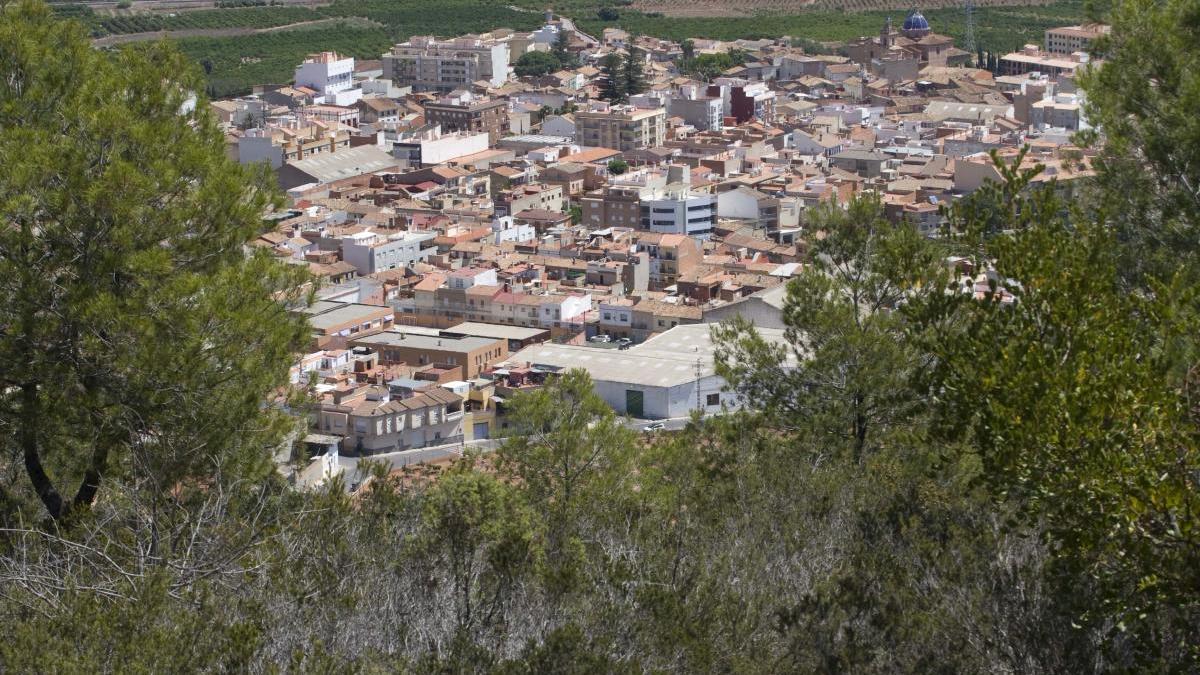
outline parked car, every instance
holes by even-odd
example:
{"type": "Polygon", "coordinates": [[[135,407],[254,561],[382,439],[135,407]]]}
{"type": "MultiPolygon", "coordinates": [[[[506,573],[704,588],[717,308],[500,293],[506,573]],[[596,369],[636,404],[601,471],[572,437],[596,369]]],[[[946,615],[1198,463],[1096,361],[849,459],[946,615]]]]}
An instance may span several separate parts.
{"type": "Polygon", "coordinates": [[[631,345],[633,341],[627,337],[620,337],[615,343],[623,347],[631,345]]]}
{"type": "Polygon", "coordinates": [[[643,431],[648,432],[652,432],[659,431],[665,429],[665,424],[662,422],[651,422],[651,423],[643,427],[643,431]]]}
{"type": "Polygon", "coordinates": [[[600,334],[589,338],[590,341],[598,343],[608,343],[612,341],[612,336],[604,334],[600,334]]]}

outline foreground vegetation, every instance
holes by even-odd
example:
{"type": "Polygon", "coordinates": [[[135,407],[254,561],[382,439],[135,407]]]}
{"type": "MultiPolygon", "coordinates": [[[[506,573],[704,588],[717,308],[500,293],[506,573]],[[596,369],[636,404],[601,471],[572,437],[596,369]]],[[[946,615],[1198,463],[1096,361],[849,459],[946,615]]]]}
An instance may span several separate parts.
{"type": "Polygon", "coordinates": [[[1015,169],[955,208],[946,237],[934,243],[885,220],[871,199],[813,214],[813,266],[789,286],[785,311],[790,347],[768,347],[740,321],[717,328],[718,368],[756,411],[693,423],[680,434],[643,438],[624,428],[577,371],[512,402],[513,438],[491,458],[469,458],[431,480],[380,471],[353,497],[336,484],[315,493],[294,493],[273,468],[272,455],[294,430],[277,395],[306,332],[276,301],[302,279],[263,256],[244,258],[241,244],[263,229],[256,216],[272,197],[269,176],[231,165],[206,107],[178,114],[202,76],[168,47],[101,53],[32,2],[6,7],[0,31],[0,191],[3,347],[0,476],[0,668],[6,672],[235,670],[469,672],[1185,672],[1200,668],[1200,491],[1200,419],[1196,407],[1200,203],[1195,198],[1200,140],[1193,111],[1200,87],[1189,23],[1198,0],[1131,0],[1119,9],[1110,64],[1090,80],[1092,119],[1109,130],[1098,181],[1084,201],[1068,202],[1015,169]],[[943,260],[952,253],[995,275],[983,297],[960,293],[943,260]],[[797,368],[781,367],[789,350],[802,357],[797,368]]]}
{"type": "MultiPolygon", "coordinates": [[[[314,51],[334,49],[362,58],[377,58],[392,44],[419,33],[449,36],[504,27],[527,31],[539,25],[543,6],[532,0],[521,0],[515,6],[477,0],[337,0],[330,5],[316,8],[289,6],[234,7],[167,14],[127,14],[101,17],[80,4],[57,4],[58,13],[82,21],[95,36],[157,31],[238,28],[261,29],[335,18],[370,20],[375,28],[360,25],[311,27],[297,33],[179,39],[180,48],[197,62],[205,64],[213,95],[222,96],[248,92],[254,84],[287,82],[298,59],[314,51]]],[[[639,12],[620,3],[591,0],[569,0],[554,7],[575,19],[582,29],[597,35],[607,26],[618,26],[633,33],[673,39],[704,38],[728,40],[791,36],[814,42],[837,42],[877,33],[887,15],[901,19],[903,11],[854,12],[819,8],[792,14],[765,13],[757,16],[709,18],[677,18],[639,12]]],[[[1051,4],[1025,7],[983,7],[975,10],[977,46],[995,53],[1015,49],[1028,42],[1041,44],[1045,28],[1083,21],[1090,13],[1101,14],[1107,9],[1107,2],[1092,3],[1088,8],[1083,0],[1060,0],[1051,4]]],[[[936,9],[925,12],[935,29],[961,40],[965,32],[964,15],[960,9],[936,9]]]]}

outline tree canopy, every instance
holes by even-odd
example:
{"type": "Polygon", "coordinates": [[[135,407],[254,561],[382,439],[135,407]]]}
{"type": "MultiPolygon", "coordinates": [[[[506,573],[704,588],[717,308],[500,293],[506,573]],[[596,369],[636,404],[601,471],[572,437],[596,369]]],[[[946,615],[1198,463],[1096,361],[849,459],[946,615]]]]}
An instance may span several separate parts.
{"type": "Polygon", "coordinates": [[[30,487],[53,519],[92,505],[108,474],[153,481],[161,491],[180,480],[219,473],[263,475],[271,469],[267,445],[279,430],[266,423],[262,403],[271,388],[283,382],[303,333],[301,321],[290,318],[278,294],[298,285],[299,278],[262,255],[247,255],[242,246],[264,229],[263,214],[277,194],[266,170],[241,167],[225,159],[224,140],[197,94],[201,87],[196,68],[163,44],[106,54],[93,49],[77,24],[55,21],[46,6],[23,3],[6,6],[0,33],[0,152],[6,159],[0,178],[0,258],[4,363],[0,418],[11,432],[5,436],[8,452],[20,458],[30,487]]]}

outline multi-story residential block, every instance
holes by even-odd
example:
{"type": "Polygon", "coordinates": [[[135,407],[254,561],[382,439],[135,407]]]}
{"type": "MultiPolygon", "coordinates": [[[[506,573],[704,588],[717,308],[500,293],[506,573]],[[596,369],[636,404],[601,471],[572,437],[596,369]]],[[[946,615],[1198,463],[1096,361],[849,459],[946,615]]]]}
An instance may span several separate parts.
{"type": "Polygon", "coordinates": [[[717,130],[722,127],[724,115],[724,105],[721,97],[711,96],[705,96],[696,98],[672,98],[668,103],[668,112],[670,116],[682,118],[685,122],[700,131],[717,130]]]}
{"type": "Polygon", "coordinates": [[[610,187],[582,196],[582,222],[591,227],[629,227],[661,233],[675,233],[701,237],[708,237],[715,226],[717,214],[716,196],[691,189],[689,168],[681,165],[669,165],[665,173],[658,171],[642,171],[614,179],[610,187]]]}
{"type": "Polygon", "coordinates": [[[287,162],[307,159],[316,155],[333,153],[350,148],[349,132],[342,130],[333,130],[326,123],[306,124],[292,121],[284,125],[272,125],[265,128],[248,129],[237,141],[238,162],[243,163],[266,162],[277,169],[287,162]]]}
{"type": "Polygon", "coordinates": [[[353,265],[360,275],[367,275],[386,270],[401,268],[426,260],[438,250],[432,243],[437,234],[433,232],[402,232],[387,234],[365,231],[344,237],[342,241],[342,257],[344,261],[353,265]]]}
{"type": "Polygon", "coordinates": [[[1080,25],[1051,28],[1045,31],[1044,49],[1047,53],[1068,55],[1078,52],[1089,52],[1094,42],[1110,33],[1111,27],[1104,24],[1093,23],[1080,25]]]}
{"type": "Polygon", "coordinates": [[[1030,106],[1030,125],[1034,127],[1045,125],[1051,127],[1062,128],[1073,131],[1087,129],[1088,125],[1080,98],[1073,94],[1058,94],[1052,97],[1033,102],[1030,106]]]}
{"type": "MultiPolygon", "coordinates": [[[[769,231],[778,229],[780,222],[780,199],[763,193],[748,186],[739,186],[731,190],[727,190],[718,194],[718,217],[736,219],[750,222],[756,227],[769,231]]],[[[794,225],[797,223],[793,222],[787,224],[794,225]]]]}
{"type": "Polygon", "coordinates": [[[392,155],[400,161],[411,167],[425,167],[444,163],[458,158],[483,152],[489,148],[489,136],[485,133],[460,132],[456,133],[442,133],[438,126],[424,128],[417,133],[403,134],[393,134],[385,131],[385,142],[390,143],[392,155]]]}
{"type": "Polygon", "coordinates": [[[622,151],[661,145],[665,136],[666,109],[662,108],[640,109],[627,106],[614,106],[605,110],[575,112],[576,130],[576,141],[582,145],[606,148],[622,151]]]}
{"type": "Polygon", "coordinates": [[[459,370],[459,379],[466,380],[474,379],[485,369],[507,358],[508,352],[508,340],[472,336],[454,337],[407,332],[402,328],[390,331],[382,332],[349,341],[350,347],[365,347],[378,353],[380,363],[388,365],[395,364],[405,364],[415,367],[430,365],[459,370]]]}
{"type": "Polygon", "coordinates": [[[333,105],[311,105],[299,108],[296,112],[298,117],[305,120],[321,122],[331,125],[341,124],[351,127],[358,127],[360,119],[360,112],[358,108],[333,105]]]}
{"type": "Polygon", "coordinates": [[[649,254],[649,284],[651,290],[661,290],[675,284],[680,276],[693,270],[702,258],[702,253],[695,239],[684,235],[676,234],[659,235],[655,234],[644,234],[639,237],[637,246],[649,254]]]}
{"type": "Polygon", "coordinates": [[[720,98],[723,102],[725,114],[733,118],[737,124],[744,124],[754,119],[767,125],[774,121],[776,93],[764,82],[752,82],[739,78],[717,78],[707,91],[708,96],[720,98]]]}
{"type": "Polygon", "coordinates": [[[622,227],[639,228],[641,223],[641,189],[636,186],[610,186],[598,191],[584,195],[580,200],[582,211],[582,222],[591,227],[599,228],[608,227],[622,227]]]}
{"type": "Polygon", "coordinates": [[[431,36],[414,36],[409,41],[395,45],[389,53],[383,55],[383,76],[399,87],[411,86],[414,92],[446,92],[470,87],[475,81],[484,80],[499,88],[508,78],[510,70],[510,49],[508,37],[499,37],[489,34],[464,36],[448,40],[438,40],[431,36]]]}
{"type": "Polygon", "coordinates": [[[346,339],[361,333],[376,332],[390,327],[394,322],[395,311],[390,307],[322,300],[300,310],[307,318],[313,332],[314,344],[317,349],[323,349],[343,346],[346,339]]]}
{"type": "Polygon", "coordinates": [[[439,125],[446,132],[459,132],[484,133],[488,135],[490,145],[495,145],[498,140],[509,132],[509,113],[507,101],[477,98],[466,92],[456,92],[450,96],[425,104],[424,109],[426,123],[439,125]]]}
{"type": "Polygon", "coordinates": [[[1022,50],[1004,55],[1000,58],[999,67],[1002,75],[1010,76],[1036,72],[1056,80],[1064,76],[1073,76],[1076,71],[1089,63],[1090,57],[1085,52],[1075,52],[1067,54],[1043,52],[1035,45],[1025,45],[1022,50]]]}
{"type": "Polygon", "coordinates": [[[656,189],[643,193],[640,205],[641,217],[640,228],[658,233],[687,235],[691,237],[708,238],[715,228],[717,216],[717,197],[713,194],[694,192],[687,183],[673,183],[661,189],[656,189]]]}
{"type": "Polygon", "coordinates": [[[395,100],[383,97],[370,97],[359,100],[354,106],[360,111],[360,121],[365,124],[380,124],[395,123],[399,121],[402,108],[395,100]]]}
{"type": "Polygon", "coordinates": [[[462,427],[464,415],[464,399],[444,387],[432,387],[424,392],[408,398],[393,398],[386,387],[370,387],[364,395],[345,400],[320,404],[315,411],[317,432],[341,438],[341,451],[349,455],[369,455],[458,442],[462,440],[462,427]]]}
{"type": "Polygon", "coordinates": [[[353,106],[362,96],[362,90],[354,86],[353,76],[355,60],[349,57],[342,58],[335,52],[322,52],[307,57],[301,64],[296,67],[294,77],[296,85],[310,88],[316,91],[322,102],[338,106],[353,106]]]}
{"type": "Polygon", "coordinates": [[[564,210],[565,204],[562,185],[553,185],[537,183],[519,186],[511,189],[498,192],[494,198],[495,212],[498,216],[514,215],[529,210],[543,210],[560,212],[564,210]]]}

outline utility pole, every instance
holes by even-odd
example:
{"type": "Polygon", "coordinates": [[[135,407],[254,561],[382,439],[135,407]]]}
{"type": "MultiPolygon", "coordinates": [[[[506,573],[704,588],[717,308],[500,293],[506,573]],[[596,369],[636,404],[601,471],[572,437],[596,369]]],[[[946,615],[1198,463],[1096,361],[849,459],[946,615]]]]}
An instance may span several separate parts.
{"type": "Polygon", "coordinates": [[[696,388],[696,407],[702,417],[705,412],[702,403],[702,399],[703,395],[701,387],[703,372],[703,359],[698,346],[692,348],[697,352],[697,357],[695,366],[696,388]]]}
{"type": "Polygon", "coordinates": [[[975,33],[974,18],[975,3],[974,0],[964,0],[965,27],[964,44],[963,49],[969,53],[973,54],[977,53],[977,49],[975,33]]]}

